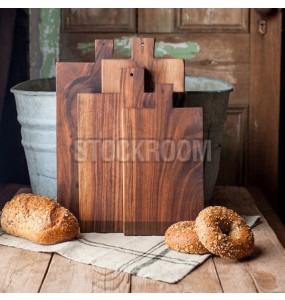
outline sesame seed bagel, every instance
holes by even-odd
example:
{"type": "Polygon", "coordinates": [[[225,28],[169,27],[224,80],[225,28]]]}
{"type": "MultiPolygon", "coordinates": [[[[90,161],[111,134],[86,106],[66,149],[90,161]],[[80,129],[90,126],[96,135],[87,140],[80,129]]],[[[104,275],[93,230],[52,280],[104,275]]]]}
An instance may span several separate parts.
{"type": "Polygon", "coordinates": [[[200,254],[210,253],[202,244],[199,240],[195,230],[195,221],[185,221],[183,222],[179,222],[174,224],[168,228],[165,234],[165,241],[168,246],[172,249],[183,253],[200,254]]]}
{"type": "Polygon", "coordinates": [[[225,207],[217,206],[210,206],[200,212],[196,220],[196,231],[199,239],[203,246],[216,255],[230,259],[241,259],[251,255],[254,248],[254,237],[251,230],[242,217],[233,211],[225,207]]]}

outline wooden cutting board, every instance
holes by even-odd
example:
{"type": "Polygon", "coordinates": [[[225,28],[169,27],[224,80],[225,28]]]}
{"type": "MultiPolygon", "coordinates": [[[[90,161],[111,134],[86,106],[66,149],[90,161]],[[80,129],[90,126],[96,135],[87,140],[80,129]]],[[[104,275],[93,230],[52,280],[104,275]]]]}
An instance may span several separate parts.
{"type": "MultiPolygon", "coordinates": [[[[153,139],[160,141],[165,138],[178,140],[183,138],[189,140],[197,139],[200,143],[194,145],[202,152],[203,129],[202,124],[202,108],[172,108],[172,85],[156,85],[156,93],[144,93],[144,68],[122,69],[121,94],[78,94],[78,136],[79,146],[79,216],[82,232],[124,232],[128,235],[134,235],[163,234],[167,226],[176,221],[193,218],[203,208],[203,162],[194,163],[177,161],[164,163],[151,161],[147,162],[125,162],[127,151],[126,144],[142,140],[148,141],[153,139]],[[108,146],[109,141],[115,143],[115,159],[109,159],[112,152],[108,146]],[[107,154],[107,161],[103,159],[102,153],[107,154]],[[103,142],[108,141],[104,149],[103,142]],[[118,141],[122,142],[118,148],[118,141]]],[[[146,151],[145,145],[142,145],[141,152],[146,151]]]]}
{"type": "Polygon", "coordinates": [[[115,144],[111,144],[117,141],[119,132],[118,124],[119,110],[119,96],[116,94],[78,94],[78,117],[79,165],[79,217],[81,232],[122,232],[123,211],[122,200],[122,182],[120,164],[116,159],[115,144]]]}
{"type": "Polygon", "coordinates": [[[74,156],[76,155],[77,125],[77,105],[76,101],[78,93],[90,93],[101,92],[101,62],[102,58],[108,58],[112,57],[113,49],[113,40],[95,40],[95,63],[84,63],[62,62],[57,63],[56,68],[56,85],[57,107],[57,199],[59,203],[69,209],[78,217],[79,208],[78,199],[78,164],[74,156]]]}
{"type": "MultiPolygon", "coordinates": [[[[121,136],[121,116],[123,107],[148,107],[153,104],[145,97],[145,102],[143,103],[133,101],[133,99],[139,99],[138,95],[143,91],[144,85],[140,86],[137,91],[129,89],[130,82],[135,78],[130,76],[128,70],[123,70],[121,92],[120,94],[110,93],[103,94],[95,93],[78,94],[78,127],[79,181],[79,217],[81,232],[123,232],[123,173],[121,158],[122,157],[121,148],[117,146],[121,136]],[[115,145],[115,158],[110,160],[108,156],[111,152],[110,145],[108,149],[108,143],[115,145]],[[101,155],[106,154],[107,160],[101,155]],[[127,81],[123,79],[127,77],[127,81]]],[[[144,69],[139,69],[136,76],[140,76],[142,83],[144,78],[144,69]]]]}
{"type": "Polygon", "coordinates": [[[123,185],[124,231],[125,235],[163,235],[169,225],[178,221],[193,220],[204,207],[203,186],[203,123],[202,108],[173,108],[172,102],[172,85],[166,85],[156,84],[154,93],[150,94],[143,91],[144,79],[141,75],[141,69],[123,70],[124,89],[130,92],[124,94],[124,102],[130,106],[144,107],[146,102],[150,108],[124,108],[122,115],[122,138],[130,143],[123,150],[123,185]],[[165,160],[161,159],[164,152],[165,160]],[[187,154],[190,153],[190,160],[187,154]]]}
{"type": "Polygon", "coordinates": [[[184,59],[162,58],[154,58],[154,38],[131,38],[132,56],[130,59],[102,59],[102,93],[120,93],[121,75],[121,69],[125,68],[142,67],[146,69],[145,80],[145,87],[147,91],[152,91],[155,83],[166,84],[173,84],[173,90],[176,92],[184,92],[184,82],[185,78],[184,69],[184,59]]]}

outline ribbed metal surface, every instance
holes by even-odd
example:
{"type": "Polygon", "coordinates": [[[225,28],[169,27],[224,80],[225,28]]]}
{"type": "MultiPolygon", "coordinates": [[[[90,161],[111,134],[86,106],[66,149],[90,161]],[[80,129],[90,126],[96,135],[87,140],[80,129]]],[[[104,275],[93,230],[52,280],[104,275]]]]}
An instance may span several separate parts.
{"type": "Polygon", "coordinates": [[[24,82],[12,88],[10,91],[14,93],[18,115],[18,120],[21,125],[22,142],[25,152],[33,193],[47,196],[56,199],[56,123],[56,104],[55,79],[44,79],[42,80],[35,80],[24,82]]]}

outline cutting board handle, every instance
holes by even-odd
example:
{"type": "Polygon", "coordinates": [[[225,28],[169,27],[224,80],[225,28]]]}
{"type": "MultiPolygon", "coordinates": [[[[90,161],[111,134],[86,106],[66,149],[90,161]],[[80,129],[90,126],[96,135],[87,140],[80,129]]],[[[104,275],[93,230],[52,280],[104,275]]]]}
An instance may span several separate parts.
{"type": "Polygon", "coordinates": [[[95,40],[95,61],[99,61],[105,58],[112,58],[113,54],[114,44],[113,45],[113,40],[105,40],[101,39],[103,40],[95,40]]]}
{"type": "Polygon", "coordinates": [[[144,68],[123,68],[121,71],[121,85],[120,102],[123,108],[159,108],[163,111],[167,111],[173,108],[172,102],[173,86],[172,84],[155,84],[155,89],[154,93],[145,93],[145,72],[144,68]],[[157,96],[158,101],[153,100],[157,96]]]}
{"type": "Polygon", "coordinates": [[[121,94],[120,92],[122,106],[125,108],[141,108],[145,107],[143,102],[143,98],[142,96],[144,92],[144,69],[142,68],[124,68],[121,72],[121,94]]]}
{"type": "Polygon", "coordinates": [[[136,61],[138,66],[145,66],[147,69],[151,67],[152,61],[154,57],[154,38],[133,38],[131,39],[132,51],[132,59],[136,61]],[[147,64],[149,63],[150,65],[147,64]]]}

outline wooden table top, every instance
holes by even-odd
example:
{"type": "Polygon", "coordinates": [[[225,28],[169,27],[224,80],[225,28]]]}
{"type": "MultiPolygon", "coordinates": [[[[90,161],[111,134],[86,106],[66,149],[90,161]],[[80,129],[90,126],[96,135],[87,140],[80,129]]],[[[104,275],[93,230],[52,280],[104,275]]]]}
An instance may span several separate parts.
{"type": "Polygon", "coordinates": [[[122,292],[244,292],[285,292],[285,251],[274,232],[258,209],[248,190],[241,187],[219,187],[215,190],[213,204],[222,205],[233,209],[240,214],[251,215],[261,214],[262,223],[253,229],[256,243],[255,250],[251,258],[240,261],[232,261],[213,256],[178,283],[170,284],[134,276],[124,273],[71,261],[57,254],[39,253],[0,245],[0,292],[122,292]]]}

